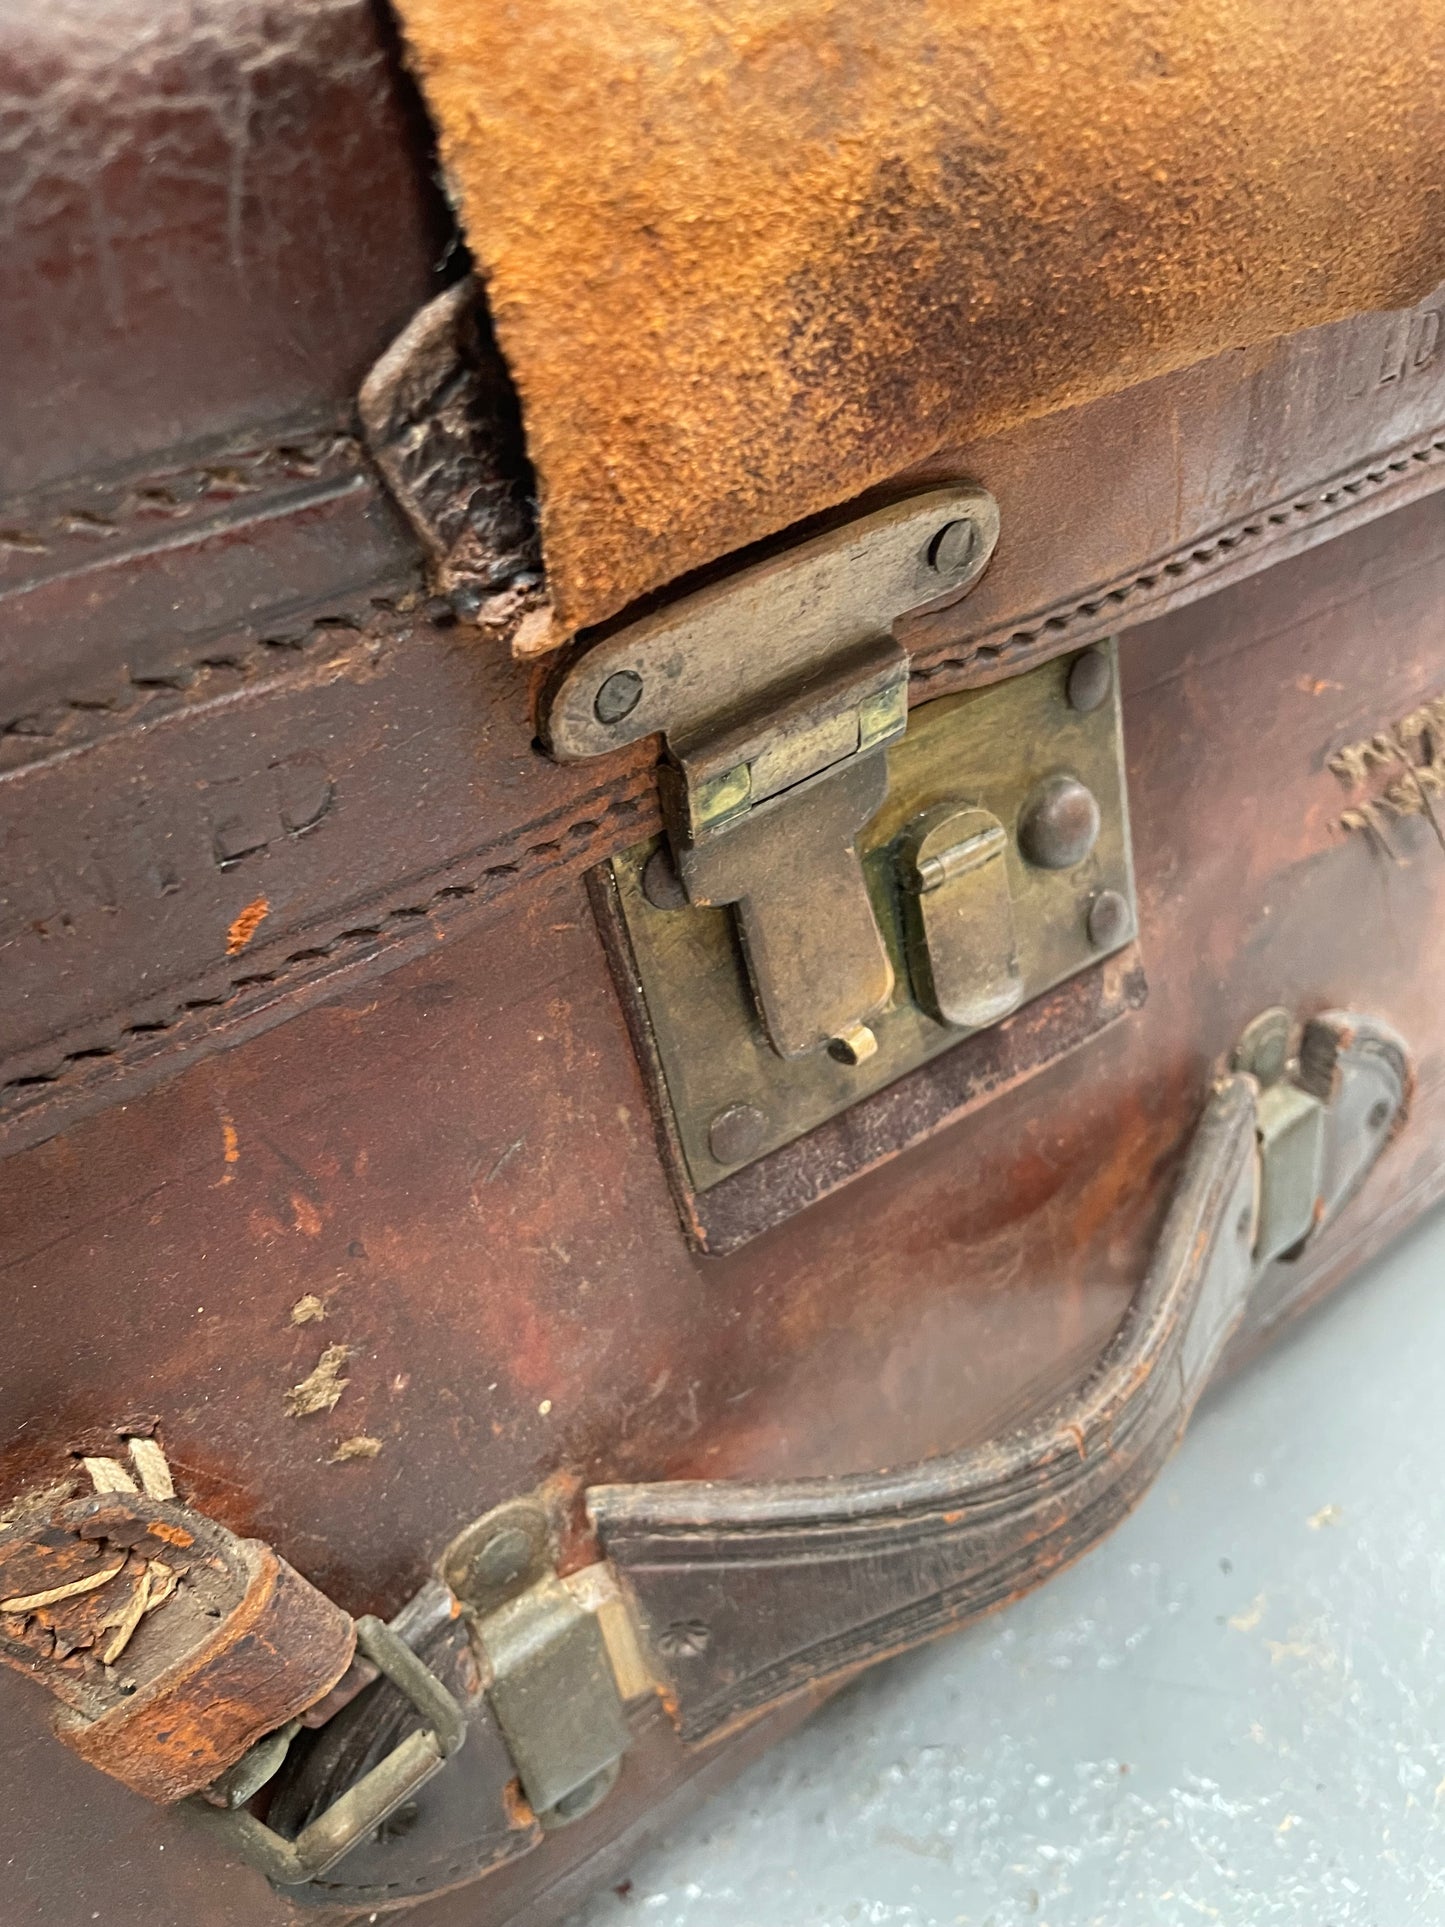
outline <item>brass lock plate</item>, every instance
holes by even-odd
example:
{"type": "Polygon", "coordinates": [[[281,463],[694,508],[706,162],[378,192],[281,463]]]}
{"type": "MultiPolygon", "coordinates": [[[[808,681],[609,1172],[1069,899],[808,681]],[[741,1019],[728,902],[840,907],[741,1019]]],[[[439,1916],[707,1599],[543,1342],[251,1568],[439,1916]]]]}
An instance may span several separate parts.
{"type": "MultiPolygon", "coordinates": [[[[767,1039],[731,908],[693,907],[676,887],[664,838],[650,839],[612,861],[613,916],[622,937],[619,971],[688,1189],[700,1196],[1130,943],[1137,928],[1114,645],[1109,643],[995,685],[937,700],[912,711],[905,736],[887,751],[887,796],[856,842],[870,898],[894,971],[893,997],[869,1026],[877,1049],[852,1063],[836,1047],[785,1060],[767,1039]]],[[[805,871],[795,878],[800,897],[809,889],[805,871]]]]}

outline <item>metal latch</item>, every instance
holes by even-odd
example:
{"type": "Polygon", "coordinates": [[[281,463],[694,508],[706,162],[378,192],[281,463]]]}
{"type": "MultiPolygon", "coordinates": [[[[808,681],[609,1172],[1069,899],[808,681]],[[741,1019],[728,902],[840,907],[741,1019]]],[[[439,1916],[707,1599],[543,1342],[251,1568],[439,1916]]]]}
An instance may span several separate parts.
{"type": "Polygon", "coordinates": [[[956,599],[983,573],[998,537],[998,508],[986,490],[962,485],[928,491],[816,537],[692,595],[593,646],[552,694],[547,723],[549,748],[562,761],[586,759],[660,731],[669,746],[659,785],[676,874],[685,901],[695,906],[733,906],[766,1035],[780,1057],[793,1060],[830,1045],[847,1061],[864,1061],[877,1049],[870,1023],[889,1002],[895,975],[858,857],[856,836],[884,804],[888,783],[885,751],[907,728],[909,660],[889,632],[901,615],[956,599]]]}
{"type": "Polygon", "coordinates": [[[997,816],[980,806],[946,803],[923,814],[910,829],[899,857],[911,976],[921,1000],[940,1023],[972,1030],[1000,1020],[1022,1000],[1024,991],[1013,902],[1006,868],[1007,832],[997,816]]]}
{"type": "MultiPolygon", "coordinates": [[[[1132,1010],[1144,993],[1139,966],[1116,649],[1096,645],[1010,678],[913,707],[904,734],[888,743],[875,773],[884,793],[850,846],[888,962],[893,988],[867,1025],[876,1047],[865,1056],[836,1040],[831,1048],[782,1058],[761,1016],[755,964],[744,963],[731,910],[692,905],[675,872],[670,843],[648,840],[614,859],[592,889],[620,993],[661,1123],[663,1149],[689,1234],[703,1249],[727,1250],[955,1114],[958,1102],[1018,1080],[1132,1010]],[[955,1050],[960,1054],[927,1087],[901,1092],[901,1081],[955,1050]],[[1043,999],[1052,1003],[991,1045],[983,1035],[1043,999]],[[853,1124],[813,1137],[844,1111],[857,1113],[853,1124]]],[[[802,839],[773,867],[780,890],[788,881],[809,901],[802,839]]],[[[823,919],[812,940],[826,951],[835,925],[823,919]]],[[[778,838],[792,834],[793,819],[779,818],[778,838]]]]}

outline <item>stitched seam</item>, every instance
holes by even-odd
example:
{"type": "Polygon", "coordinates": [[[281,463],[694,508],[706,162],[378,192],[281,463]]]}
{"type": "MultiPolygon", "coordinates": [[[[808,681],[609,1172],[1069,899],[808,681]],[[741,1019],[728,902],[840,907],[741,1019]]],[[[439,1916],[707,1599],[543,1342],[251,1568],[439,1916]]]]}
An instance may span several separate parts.
{"type": "Polygon", "coordinates": [[[118,695],[108,698],[92,695],[65,698],[0,724],[0,752],[17,744],[35,740],[40,752],[32,757],[0,762],[0,773],[10,774],[39,765],[65,750],[102,739],[111,730],[121,730],[147,707],[168,710],[209,700],[219,677],[250,679],[269,666],[284,670],[301,665],[318,638],[336,633],[364,638],[393,633],[403,612],[396,598],[369,596],[363,609],[354,598],[316,615],[299,618],[295,627],[279,633],[211,641],[180,662],[142,674],[122,672],[118,679],[118,695]]]}
{"type": "MultiPolygon", "coordinates": [[[[1429,465],[1445,452],[1445,435],[1426,444],[1372,466],[1313,495],[1297,498],[1288,507],[1268,510],[1112,588],[1094,592],[1067,609],[1011,633],[1002,644],[982,644],[963,655],[947,656],[913,670],[915,682],[1037,641],[1045,632],[1066,630],[1076,619],[1095,616],[1106,603],[1123,604],[1139,591],[1155,588],[1163,575],[1178,579],[1279,527],[1384,485],[1416,464],[1429,465]]],[[[424,919],[447,902],[487,895],[487,883],[522,877],[521,864],[510,862],[486,867],[476,882],[443,886],[419,904],[399,905],[384,912],[374,923],[342,931],[325,943],[291,952],[278,969],[233,976],[229,995],[183,1001],[170,1017],[123,1027],[122,1037],[150,1038],[168,1031],[197,1011],[226,1012],[253,988],[285,982],[303,966],[329,960],[345,948],[384,943],[398,931],[386,929],[424,919]]],[[[292,637],[264,637],[247,646],[248,662],[235,651],[219,655],[214,645],[179,669],[126,680],[139,694],[125,712],[74,698],[57,709],[103,715],[110,721],[122,722],[175,678],[224,668],[249,673],[269,650],[300,653],[306,645],[292,637]]],[[[122,1046],[93,1046],[65,1054],[54,1072],[37,1073],[0,1083],[0,1094],[31,1088],[52,1091],[84,1063],[125,1058],[122,1046]]],[[[355,616],[324,615],[310,619],[311,636],[328,629],[362,630],[355,616]]],[[[524,847],[520,857],[550,859],[561,852],[559,838],[524,847]]],[[[640,800],[624,797],[605,805],[601,817],[637,812],[640,800]]],[[[570,824],[567,835],[588,835],[600,827],[600,819],[570,824]]],[[[0,729],[0,737],[34,734],[9,722],[0,729]]],[[[218,466],[215,462],[187,472],[206,476],[218,466]]],[[[394,615],[391,604],[374,600],[372,608],[394,615]]],[[[14,532],[0,531],[1,544],[14,532]]]]}
{"type": "MultiPolygon", "coordinates": [[[[244,972],[230,978],[229,992],[211,997],[183,999],[168,1016],[122,1026],[122,1038],[149,1039],[166,1033],[197,1012],[209,1012],[214,1023],[255,988],[283,984],[303,969],[370,946],[382,947],[448,904],[476,899],[489,902],[514,884],[545,872],[563,852],[564,838],[582,839],[594,835],[609,818],[634,816],[644,807],[644,797],[626,795],[605,801],[598,815],[571,822],[559,835],[522,847],[518,860],[488,865],[474,881],[441,886],[421,901],[397,905],[380,913],[373,922],[345,929],[323,943],[307,945],[289,953],[274,970],[244,972]],[[522,867],[527,858],[540,859],[528,871],[522,867]]],[[[96,1045],[65,1053],[53,1071],[32,1073],[0,1083],[0,1101],[15,1091],[40,1090],[50,1093],[93,1061],[127,1060],[126,1046],[96,1045]]]]}
{"type": "Polygon", "coordinates": [[[364,1905],[366,1896],[404,1892],[430,1892],[440,1880],[455,1878],[463,1874],[478,1874],[504,1863],[509,1854],[499,1861],[495,1854],[487,1856],[479,1846],[467,1857],[443,1868],[428,1867],[410,1879],[358,1884],[331,1880],[318,1876],[309,1884],[330,1894],[348,1897],[350,1904],[364,1905]]]}
{"type": "Polygon", "coordinates": [[[194,514],[222,508],[229,500],[261,493],[277,483],[318,480],[329,465],[360,469],[363,451],[357,438],[339,430],[311,429],[257,448],[222,451],[208,459],[176,468],[167,468],[104,486],[114,505],[107,514],[92,506],[56,507],[34,517],[28,526],[0,523],[0,557],[7,551],[20,556],[50,555],[79,539],[106,543],[135,526],[147,528],[162,522],[183,522],[194,514]]]}
{"type": "Polygon", "coordinates": [[[1096,590],[1066,609],[1048,615],[994,643],[984,642],[912,669],[912,681],[919,682],[945,672],[1028,648],[1048,632],[1061,633],[1081,618],[1092,618],[1107,604],[1123,605],[1141,590],[1153,590],[1163,578],[1180,579],[1266,536],[1269,531],[1315,515],[1322,508],[1336,508],[1345,497],[1356,499],[1367,492],[1384,487],[1417,465],[1432,465],[1445,451],[1445,434],[1404,453],[1373,464],[1316,493],[1297,498],[1286,506],[1262,511],[1179,554],[1150,566],[1111,588],[1096,590]]]}

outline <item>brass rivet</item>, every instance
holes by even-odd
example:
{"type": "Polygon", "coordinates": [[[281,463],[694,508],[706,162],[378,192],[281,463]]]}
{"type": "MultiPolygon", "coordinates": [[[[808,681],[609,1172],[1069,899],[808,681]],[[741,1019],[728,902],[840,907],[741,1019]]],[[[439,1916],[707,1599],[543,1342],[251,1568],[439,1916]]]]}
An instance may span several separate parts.
{"type": "Polygon", "coordinates": [[[594,704],[594,712],[598,721],[606,725],[612,725],[622,720],[636,709],[643,693],[643,678],[634,671],[620,670],[607,677],[598,690],[594,704]]]}
{"type": "Polygon", "coordinates": [[[1079,713],[1089,713],[1100,707],[1110,694],[1113,682],[1113,669],[1109,657],[1102,650],[1092,649],[1075,658],[1069,670],[1066,682],[1066,695],[1070,708],[1079,713]]]}
{"type": "Polygon", "coordinates": [[[768,1128],[768,1119],[762,1111],[747,1103],[737,1103],[726,1107],[714,1117],[709,1128],[709,1147],[715,1159],[722,1164],[738,1164],[754,1156],[761,1147],[768,1128]]]}
{"type": "Polygon", "coordinates": [[[490,1588],[499,1588],[512,1584],[525,1574],[531,1562],[533,1550],[529,1536],[517,1526],[504,1528],[476,1552],[472,1563],[474,1577],[490,1588]]]}
{"type": "Polygon", "coordinates": [[[928,548],[928,561],[931,568],[941,575],[950,576],[963,573],[970,564],[978,544],[978,531],[974,522],[967,519],[958,519],[948,523],[935,534],[928,548]]]}
{"type": "Polygon", "coordinates": [[[1287,1070],[1294,1034],[1294,1020],[1291,1012],[1285,1007],[1277,1006],[1265,1010],[1247,1026],[1230,1059],[1233,1069],[1252,1075],[1266,1088],[1280,1080],[1287,1070]]]}
{"type": "Polygon", "coordinates": [[[675,911],[689,906],[689,900],[678,874],[669,847],[663,843],[647,860],[641,873],[641,888],[646,901],[652,908],[662,911],[675,911]]]}
{"type": "Polygon", "coordinates": [[[1018,839],[1023,854],[1033,866],[1050,870],[1072,869],[1090,853],[1099,834],[1101,819],[1098,803],[1086,786],[1072,775],[1056,775],[1041,784],[1025,806],[1019,821],[1018,839]]]}
{"type": "Polygon", "coordinates": [[[1098,893],[1090,904],[1087,916],[1087,934],[1093,947],[1102,951],[1112,950],[1120,945],[1128,934],[1130,925],[1130,914],[1127,900],[1120,892],[1106,889],[1098,893]]]}

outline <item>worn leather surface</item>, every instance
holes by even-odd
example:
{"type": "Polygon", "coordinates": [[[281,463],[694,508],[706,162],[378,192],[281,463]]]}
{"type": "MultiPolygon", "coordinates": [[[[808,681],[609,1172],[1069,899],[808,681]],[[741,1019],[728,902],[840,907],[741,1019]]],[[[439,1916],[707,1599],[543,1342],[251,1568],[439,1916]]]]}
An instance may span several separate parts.
{"type": "MultiPolygon", "coordinates": [[[[419,595],[416,550],[348,436],[263,441],[247,459],[154,462],[147,471],[172,499],[159,507],[130,485],[69,484],[23,504],[41,547],[0,557],[0,848],[0,964],[10,991],[0,1002],[0,1146],[31,1143],[459,934],[545,874],[572,874],[656,828],[652,744],[623,757],[562,769],[535,748],[528,673],[485,636],[433,621],[419,595]],[[102,520],[112,534],[85,533],[66,506],[102,520]]],[[[989,573],[954,607],[904,626],[915,701],[991,679],[1201,597],[1445,485],[1445,290],[1405,314],[1360,317],[1206,363],[971,444],[957,459],[998,497],[1004,531],[989,573]]]]}
{"type": "MultiPolygon", "coordinates": [[[[1123,624],[1130,783],[1151,1001],[1091,1049],[724,1260],[689,1252],[655,1152],[646,1098],[579,872],[655,825],[648,765],[561,773],[533,748],[527,674],[414,601],[417,555],[345,430],[360,372],[424,298],[444,243],[424,143],[366,6],[71,3],[0,20],[12,126],[4,316],[3,529],[16,531],[0,647],[7,1150],[0,1172],[2,1495],[100,1425],[149,1412],[197,1498],[236,1531],[259,1533],[350,1611],[395,1609],[463,1519],[561,1469],[592,1480],[786,1476],[859,1469],[965,1445],[1037,1410],[1089,1366],[1132,1293],[1209,1064],[1265,1002],[1365,1004],[1392,1017],[1423,1056],[1417,1119],[1315,1264],[1272,1281],[1271,1316],[1333,1280],[1440,1191],[1445,1118],[1436,980],[1445,868],[1423,818],[1396,825],[1395,859],[1345,830],[1331,755],[1440,693],[1445,414],[1438,302],[1246,349],[927,457],[993,487],[1006,521],[996,567],[946,626],[909,636],[919,695],[999,673],[1123,624]],[[348,1353],[337,1407],[295,1419],[285,1397],[333,1344],[348,1353]],[[318,425],[343,441],[297,465],[318,425]]],[[[0,1913],[8,1927],[260,1927],[293,1913],[259,1879],[57,1746],[33,1683],[2,1676],[0,1913]]],[[[660,1721],[644,1773],[595,1815],[489,1882],[488,1917],[556,1916],[700,1765],[660,1721]]],[[[475,1927],[478,1894],[427,1903],[427,1927],[475,1927]]],[[[1422,61],[1418,11],[1399,22],[1401,58],[1422,61]]]]}
{"type": "MultiPolygon", "coordinates": [[[[712,1481],[594,1487],[583,1496],[590,1519],[648,1643],[662,1704],[690,1747],[713,1739],[766,1709],[981,1614],[1074,1559],[1117,1524],[1144,1492],[1175,1445],[1244,1314],[1263,1269],[1253,1254],[1261,1200],[1260,1089],[1251,1076],[1223,1077],[1207,1093],[1147,1271],[1114,1340],[1082,1385],[1048,1414],[966,1453],[859,1477],[746,1485],[712,1481]]],[[[513,1770],[486,1707],[464,1626],[444,1617],[414,1648],[469,1702],[470,1749],[418,1793],[402,1847],[385,1835],[363,1843],[297,1899],[387,1904],[403,1894],[437,1893],[546,1843],[507,1819],[500,1791],[513,1770]]],[[[1335,1011],[1311,1019],[1300,1045],[1300,1083],[1324,1104],[1327,1153],[1312,1235],[1317,1236],[1365,1179],[1407,1118],[1414,1077],[1404,1042],[1366,1016],[1335,1011]]],[[[288,1763],[270,1813],[288,1836],[318,1815],[420,1719],[393,1686],[378,1684],[330,1722],[307,1757],[288,1763]]]]}
{"type": "MultiPolygon", "coordinates": [[[[1124,736],[1150,1000],[1103,1040],[726,1259],[689,1252],[653,1144],[645,1090],[579,881],[541,874],[398,969],[342,984],[289,1021],[0,1163],[0,1257],[9,1321],[0,1367],[0,1494],[95,1426],[146,1410],[193,1501],[236,1531],[262,1538],[351,1612],[396,1610],[463,1520],[565,1468],[592,1483],[680,1477],[765,1478],[876,1469],[994,1436],[1045,1407],[1093,1362],[1136,1289],[1209,1068],[1252,1015],[1287,991],[1304,1008],[1369,1003],[1409,1039],[1422,1073],[1412,1122],[1319,1251],[1270,1282],[1288,1303],[1342,1275],[1441,1191],[1445,1098],[1436,958],[1445,921],[1445,859],[1421,816],[1392,827],[1398,864],[1338,823],[1351,798],[1328,760],[1440,693],[1445,520],[1437,494],[1123,637],[1124,736]],[[292,1418],[285,1397],[333,1344],[348,1350],[335,1410],[292,1418]],[[323,1322],[292,1322],[303,1294],[323,1301],[323,1322]],[[379,1440],[375,1457],[336,1457],[344,1442],[379,1440]]],[[[194,1843],[182,1815],[154,1813],[57,1747],[31,1682],[0,1678],[8,1745],[0,1759],[5,1927],[88,1927],[257,1927],[286,1915],[259,1881],[194,1843]]],[[[552,1844],[488,1880],[486,1917],[505,1920],[557,1877],[552,1844]]],[[[599,1810],[591,1844],[641,1820],[657,1780],[599,1810]]],[[[426,1927],[476,1927],[475,1892],[425,1904],[426,1927]]],[[[688,1770],[674,1748],[659,1777],[688,1770]]]]}
{"type": "Polygon", "coordinates": [[[126,464],[177,444],[204,443],[303,414],[344,418],[365,370],[431,291],[449,227],[424,163],[425,130],[389,55],[389,27],[367,0],[96,0],[24,0],[0,10],[0,422],[0,499],[80,472],[126,464]]]}
{"type": "Polygon", "coordinates": [[[961,441],[1249,343],[1361,310],[1406,306],[1445,273],[1445,0],[1337,0],[1326,8],[1281,0],[1113,0],[1082,10],[1075,0],[724,0],[398,0],[468,236],[484,268],[501,342],[520,387],[531,452],[542,483],[544,545],[559,618],[567,628],[595,622],[644,592],[961,441]]]}
{"type": "MultiPolygon", "coordinates": [[[[1108,1348],[1081,1387],[1049,1414],[964,1453],[865,1476],[751,1484],[707,1481],[597,1487],[585,1495],[603,1549],[656,1641],[669,1705],[688,1739],[725,1729],[746,1713],[975,1618],[1076,1557],[1124,1516],[1160,1470],[1244,1316],[1262,1270],[1251,1253],[1260,1201],[1272,1182],[1256,1151],[1257,1091],[1251,1079],[1234,1076],[1210,1090],[1140,1289],[1108,1348]]],[[[1329,1171],[1316,1200],[1315,1236],[1358,1188],[1407,1116],[1414,1075],[1403,1041],[1367,1017],[1336,1012],[1312,1018],[1299,1054],[1319,1072],[1300,1079],[1325,1105],[1329,1171]]]]}

